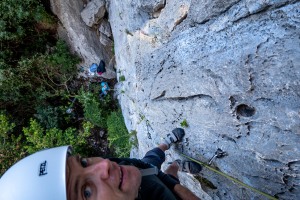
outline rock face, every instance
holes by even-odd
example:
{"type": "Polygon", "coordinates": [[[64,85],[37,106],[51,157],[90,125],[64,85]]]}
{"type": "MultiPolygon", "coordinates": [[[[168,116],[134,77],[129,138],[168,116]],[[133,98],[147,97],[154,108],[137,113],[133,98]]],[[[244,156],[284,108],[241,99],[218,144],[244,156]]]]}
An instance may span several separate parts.
{"type": "MultiPolygon", "coordinates": [[[[300,36],[300,2],[295,0],[266,0],[262,1],[246,0],[212,0],[137,1],[126,1],[110,0],[108,11],[114,39],[118,77],[125,77],[125,81],[120,82],[118,86],[120,93],[118,97],[120,101],[128,130],[137,130],[139,146],[136,154],[139,158],[148,150],[157,145],[166,134],[176,127],[180,127],[183,121],[187,121],[186,136],[182,144],[172,147],[167,156],[167,162],[181,157],[180,152],[207,163],[219,147],[229,155],[213,161],[211,166],[261,191],[281,199],[299,199],[300,195],[300,36]]],[[[266,197],[231,181],[205,168],[199,178],[180,174],[183,182],[203,199],[268,199],[266,197]],[[201,187],[198,180],[202,180],[202,187],[205,192],[201,192],[201,187]]]]}
{"type": "MultiPolygon", "coordinates": [[[[211,166],[263,192],[281,199],[300,199],[300,193],[300,27],[300,0],[175,0],[171,1],[161,0],[139,0],[131,1],[109,0],[105,1],[99,0],[89,1],[84,9],[84,3],[79,0],[51,0],[53,10],[59,18],[62,24],[61,28],[74,51],[81,55],[86,66],[104,57],[110,72],[105,75],[111,78],[115,76],[113,69],[114,63],[112,52],[107,51],[107,47],[114,46],[117,76],[121,80],[116,87],[128,130],[137,130],[138,148],[131,152],[134,157],[141,157],[149,150],[159,144],[164,136],[176,127],[185,126],[186,135],[183,143],[173,146],[167,154],[167,162],[179,158],[183,159],[181,152],[207,164],[218,148],[226,152],[226,156],[213,160],[211,166]]],[[[242,186],[206,168],[196,177],[180,173],[181,182],[203,199],[267,199],[267,197],[242,186]]]]}
{"type": "Polygon", "coordinates": [[[105,5],[106,7],[105,1],[101,1],[97,0],[91,1],[84,7],[83,1],[79,0],[50,0],[53,13],[58,17],[61,23],[58,31],[60,35],[60,37],[66,41],[74,52],[78,54],[82,59],[81,65],[84,66],[85,72],[79,75],[84,76],[88,76],[89,67],[93,62],[98,64],[100,60],[104,60],[106,64],[106,72],[101,77],[109,79],[116,77],[114,65],[109,65],[114,56],[110,45],[108,48],[100,42],[99,32],[97,32],[97,28],[93,29],[92,26],[96,26],[100,23],[102,18],[105,14],[106,10],[105,5]]]}
{"type": "Polygon", "coordinates": [[[105,1],[103,0],[93,0],[95,1],[90,1],[85,8],[81,13],[81,17],[87,26],[91,27],[96,24],[104,17],[106,9],[105,6],[105,1]]]}

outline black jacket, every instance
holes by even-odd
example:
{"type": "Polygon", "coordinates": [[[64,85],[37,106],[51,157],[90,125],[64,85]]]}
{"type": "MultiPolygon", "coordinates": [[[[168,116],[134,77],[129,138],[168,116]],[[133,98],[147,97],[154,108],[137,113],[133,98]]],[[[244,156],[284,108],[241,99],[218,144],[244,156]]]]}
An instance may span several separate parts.
{"type": "MultiPolygon", "coordinates": [[[[174,177],[164,173],[160,170],[159,169],[158,175],[151,175],[142,177],[142,181],[141,186],[139,192],[139,198],[137,199],[146,200],[173,200],[180,199],[172,192],[175,185],[179,184],[179,180],[174,177]]],[[[132,165],[140,169],[144,169],[154,167],[150,164],[144,162],[138,159],[128,158],[110,158],[110,160],[115,162],[121,165],[132,165]]]]}

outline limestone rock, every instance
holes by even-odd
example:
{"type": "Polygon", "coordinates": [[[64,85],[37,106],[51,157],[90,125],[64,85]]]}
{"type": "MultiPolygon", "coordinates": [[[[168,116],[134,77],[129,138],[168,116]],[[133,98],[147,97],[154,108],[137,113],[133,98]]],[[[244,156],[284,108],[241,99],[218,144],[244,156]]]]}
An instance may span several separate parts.
{"type": "Polygon", "coordinates": [[[140,0],[139,3],[139,5],[141,9],[142,10],[149,13],[153,13],[156,12],[164,7],[166,0],[140,0]]]}
{"type": "Polygon", "coordinates": [[[219,15],[223,12],[227,10],[233,5],[240,1],[241,0],[216,0],[212,1],[202,0],[192,0],[192,5],[196,5],[197,3],[197,6],[192,6],[189,14],[191,14],[194,21],[194,22],[199,23],[203,23],[208,20],[214,17],[219,15]]]}
{"type": "Polygon", "coordinates": [[[104,17],[106,10],[105,4],[105,0],[93,0],[89,2],[88,2],[87,6],[81,11],[81,17],[87,26],[91,27],[96,24],[104,17]]]}
{"type": "Polygon", "coordinates": [[[112,37],[112,33],[110,25],[108,21],[109,20],[105,20],[106,19],[102,20],[102,21],[99,28],[99,32],[100,32],[107,36],[108,37],[112,37]]]}
{"type": "MultiPolygon", "coordinates": [[[[113,53],[111,51],[107,51],[103,45],[99,42],[99,38],[96,31],[86,26],[86,25],[82,20],[80,14],[83,8],[83,1],[76,1],[66,0],[68,1],[60,0],[51,0],[51,8],[54,14],[56,14],[60,21],[60,25],[59,32],[61,38],[67,41],[73,52],[77,54],[81,57],[83,62],[78,65],[85,67],[85,72],[79,75],[86,77],[88,72],[89,66],[93,63],[98,63],[101,59],[108,63],[109,63],[113,56],[113,53]]],[[[108,67],[106,72],[101,76],[109,79],[117,77],[116,76],[114,69],[108,67]]]]}
{"type": "MultiPolygon", "coordinates": [[[[263,192],[281,199],[298,199],[300,195],[300,62],[300,23],[299,12],[300,2],[295,0],[266,0],[262,1],[248,0],[176,0],[170,1],[150,0],[128,1],[110,0],[105,3],[113,35],[115,56],[106,51],[95,31],[86,26],[80,18],[80,12],[83,8],[82,1],[70,1],[52,0],[54,9],[59,18],[75,52],[82,56],[86,64],[96,62],[104,57],[110,72],[117,68],[117,77],[124,80],[115,87],[128,131],[137,130],[138,146],[131,155],[141,157],[150,149],[159,144],[164,136],[174,128],[182,126],[183,120],[187,122],[186,135],[183,142],[172,147],[167,153],[167,162],[182,158],[180,152],[207,163],[219,147],[226,152],[227,156],[214,160],[211,166],[263,192]]],[[[266,199],[268,198],[236,183],[205,168],[198,177],[180,174],[181,182],[203,199],[266,199]]],[[[99,36],[103,43],[108,45],[110,41],[102,40],[112,38],[101,31],[106,38],[99,36]]],[[[92,20],[88,24],[97,24],[99,20],[92,20]]]]}
{"type": "Polygon", "coordinates": [[[108,46],[112,47],[113,45],[113,41],[106,35],[102,33],[100,33],[100,43],[104,45],[104,46],[108,46]]]}
{"type": "MultiPolygon", "coordinates": [[[[186,136],[181,144],[173,146],[167,156],[167,161],[182,158],[179,153],[183,152],[203,162],[208,162],[218,148],[227,152],[228,156],[213,161],[212,166],[229,175],[261,191],[281,199],[297,199],[300,195],[300,82],[300,23],[299,12],[300,2],[291,0],[264,1],[244,0],[215,0],[167,1],[157,18],[152,18],[149,13],[152,8],[141,7],[139,3],[111,0],[109,8],[109,17],[115,42],[117,76],[127,78],[117,86],[120,91],[118,97],[128,129],[137,131],[139,147],[135,155],[142,157],[147,150],[156,146],[166,134],[186,120],[189,126],[185,128],[186,136]]],[[[180,177],[183,183],[188,186],[200,197],[207,199],[206,193],[213,199],[269,199],[264,196],[241,186],[205,168],[201,174],[202,180],[200,189],[195,183],[200,181],[194,177],[184,175],[180,177]]]]}

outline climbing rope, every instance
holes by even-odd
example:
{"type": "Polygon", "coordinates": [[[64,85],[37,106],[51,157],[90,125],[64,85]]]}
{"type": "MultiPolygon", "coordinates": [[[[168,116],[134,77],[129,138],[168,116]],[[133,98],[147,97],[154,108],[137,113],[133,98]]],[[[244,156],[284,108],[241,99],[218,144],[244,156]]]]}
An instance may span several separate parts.
{"type": "Polygon", "coordinates": [[[237,179],[230,176],[222,172],[211,167],[205,163],[202,162],[192,158],[184,154],[180,153],[183,156],[203,166],[204,166],[210,170],[220,175],[229,179],[242,186],[252,190],[253,191],[262,195],[272,200],[278,200],[278,199],[266,193],[261,191],[246,184],[242,182],[237,179]]]}

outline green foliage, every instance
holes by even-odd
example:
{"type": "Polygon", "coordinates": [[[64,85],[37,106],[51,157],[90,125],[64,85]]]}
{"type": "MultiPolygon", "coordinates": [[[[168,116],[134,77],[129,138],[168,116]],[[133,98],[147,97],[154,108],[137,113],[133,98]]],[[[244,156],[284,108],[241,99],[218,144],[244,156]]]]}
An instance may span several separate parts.
{"type": "Polygon", "coordinates": [[[6,115],[2,114],[0,114],[0,136],[2,139],[6,139],[8,138],[7,133],[12,131],[15,126],[15,124],[14,123],[10,123],[8,117],[6,115]]]}
{"type": "Polygon", "coordinates": [[[83,146],[87,146],[87,139],[90,135],[90,129],[93,128],[92,123],[87,122],[83,124],[83,131],[78,132],[73,128],[69,128],[64,131],[57,128],[45,129],[35,120],[31,119],[29,127],[22,128],[26,139],[26,144],[23,149],[28,153],[33,153],[39,150],[46,148],[57,147],[55,146],[71,145],[76,153],[84,153],[84,149],[83,146]]]}
{"type": "Polygon", "coordinates": [[[102,88],[100,84],[98,83],[90,83],[89,86],[89,91],[96,94],[97,92],[98,94],[98,90],[99,92],[101,88],[102,88]]]}
{"type": "Polygon", "coordinates": [[[137,123],[139,124],[145,119],[145,115],[144,115],[140,113],[139,115],[140,119],[137,123]]]}
{"type": "Polygon", "coordinates": [[[189,126],[185,118],[181,123],[180,122],[181,127],[185,128],[189,126]]]}
{"type": "Polygon", "coordinates": [[[121,75],[119,78],[119,82],[122,82],[126,80],[124,75],[121,75]]]}
{"type": "MultiPolygon", "coordinates": [[[[98,96],[99,84],[89,92],[82,89],[78,92],[76,88],[71,88],[71,83],[75,80],[77,73],[76,65],[80,62],[78,58],[70,53],[66,44],[56,38],[56,19],[48,14],[43,7],[40,0],[1,0],[0,5],[0,109],[6,110],[0,116],[0,173],[24,156],[42,149],[65,145],[71,145],[76,153],[87,155],[89,149],[88,145],[91,135],[91,129],[101,128],[108,131],[110,144],[119,156],[128,156],[132,145],[136,143],[134,139],[135,132],[128,133],[120,110],[117,111],[117,103],[108,95],[100,101],[98,96]],[[68,99],[75,96],[79,101],[76,110],[78,116],[66,114],[67,104],[68,99]]],[[[121,75],[119,81],[125,81],[125,76],[121,75]]]]}
{"type": "Polygon", "coordinates": [[[128,157],[130,153],[130,151],[132,147],[136,142],[135,142],[133,137],[131,137],[137,133],[135,132],[128,133],[127,129],[125,125],[121,110],[117,110],[119,111],[113,112],[111,113],[107,120],[108,138],[110,148],[111,147],[115,150],[115,154],[119,157],[128,157]]]}
{"type": "Polygon", "coordinates": [[[62,122],[64,121],[62,113],[63,112],[61,108],[60,107],[46,106],[38,106],[37,109],[36,114],[34,115],[41,125],[46,128],[49,129],[57,127],[61,127],[62,122]]]}
{"type": "Polygon", "coordinates": [[[82,129],[78,131],[74,128],[70,128],[63,130],[56,128],[44,129],[36,120],[32,119],[30,121],[30,125],[23,128],[24,137],[20,136],[16,137],[11,133],[15,127],[15,124],[10,122],[7,116],[3,114],[0,114],[0,176],[3,172],[17,161],[29,154],[31,154],[42,149],[65,145],[71,145],[73,149],[74,153],[82,154],[83,155],[87,155],[88,148],[88,144],[87,140],[91,135],[91,130],[94,126],[89,122],[84,122],[82,125],[82,129]]]}
{"type": "Polygon", "coordinates": [[[0,50],[0,60],[5,62],[12,66],[19,61],[20,56],[25,56],[32,55],[38,52],[43,52],[46,48],[46,46],[49,36],[48,32],[39,30],[38,24],[44,23],[42,24],[51,23],[55,23],[53,18],[48,14],[42,6],[39,0],[2,0],[0,3],[0,43],[1,41],[0,50]]]}
{"type": "Polygon", "coordinates": [[[80,61],[78,57],[75,56],[70,53],[68,47],[64,41],[60,40],[58,40],[55,47],[53,52],[47,54],[46,58],[46,69],[49,70],[51,69],[51,75],[54,76],[56,72],[60,75],[58,76],[61,80],[59,82],[63,83],[70,79],[70,77],[72,77],[77,74],[76,65],[80,61]],[[47,65],[50,65],[50,67],[48,66],[47,65]]]}
{"type": "Polygon", "coordinates": [[[20,144],[21,137],[16,137],[13,135],[11,133],[15,126],[15,124],[10,122],[9,118],[5,115],[4,114],[0,114],[0,175],[3,174],[6,169],[22,157],[25,155],[19,150],[21,149],[20,144]]]}
{"type": "MultiPolygon", "coordinates": [[[[0,157],[1,173],[9,166],[29,153],[23,148],[28,143],[21,130],[24,125],[28,123],[29,119],[35,114],[36,107],[39,106],[37,116],[42,123],[47,128],[54,128],[60,119],[54,107],[50,109],[49,103],[53,99],[61,99],[64,93],[68,92],[68,81],[75,77],[77,59],[69,53],[67,46],[60,41],[53,48],[55,39],[48,30],[52,31],[56,24],[56,20],[46,12],[39,0],[2,0],[0,3],[0,109],[5,109],[5,114],[1,113],[0,119],[1,135],[0,157]],[[57,60],[61,62],[53,62],[57,60]]],[[[52,138],[58,136],[54,129],[40,133],[48,134],[48,138],[52,138]]],[[[38,131],[40,127],[33,123],[33,125],[38,131]]]]}
{"type": "Polygon", "coordinates": [[[107,127],[106,121],[110,113],[116,109],[116,103],[112,98],[110,95],[104,96],[106,97],[100,100],[98,96],[99,95],[98,90],[94,91],[86,91],[82,88],[81,88],[78,95],[76,97],[82,105],[83,107],[84,115],[86,120],[91,122],[93,125],[106,129],[107,127]]]}
{"type": "Polygon", "coordinates": [[[30,122],[30,126],[28,127],[23,128],[23,131],[26,138],[26,144],[24,147],[25,151],[31,154],[37,151],[42,149],[47,148],[64,145],[68,145],[70,141],[71,142],[75,140],[75,130],[73,129],[67,129],[67,130],[63,132],[63,131],[56,128],[53,128],[46,130],[35,120],[31,119],[30,122]]]}
{"type": "Polygon", "coordinates": [[[83,106],[84,115],[86,120],[97,126],[101,127],[106,128],[106,122],[104,113],[97,96],[94,94],[90,92],[86,92],[82,89],[81,88],[79,95],[77,95],[77,97],[79,101],[83,106]]]}
{"type": "Polygon", "coordinates": [[[30,23],[34,23],[35,19],[35,16],[38,16],[42,10],[39,4],[39,1],[35,0],[2,0],[0,3],[1,12],[0,17],[1,21],[0,22],[0,40],[15,40],[19,39],[23,37],[31,31],[24,26],[30,23]]]}
{"type": "Polygon", "coordinates": [[[130,140],[132,145],[136,147],[138,147],[138,143],[137,132],[136,130],[132,130],[131,132],[130,130],[130,136],[131,136],[130,140]]]}
{"type": "Polygon", "coordinates": [[[47,13],[43,7],[39,6],[38,6],[36,10],[36,14],[34,16],[35,21],[40,24],[42,24],[44,29],[47,29],[56,28],[56,22],[55,18],[47,13]]]}
{"type": "Polygon", "coordinates": [[[68,91],[68,82],[74,78],[76,74],[76,64],[79,60],[68,52],[66,44],[59,40],[53,52],[45,55],[35,55],[30,58],[23,58],[18,62],[17,66],[1,70],[0,88],[0,101],[4,101],[10,105],[20,104],[21,103],[25,106],[30,106],[35,107],[35,104],[39,104],[38,100],[43,100],[50,97],[62,95],[68,91]]]}

